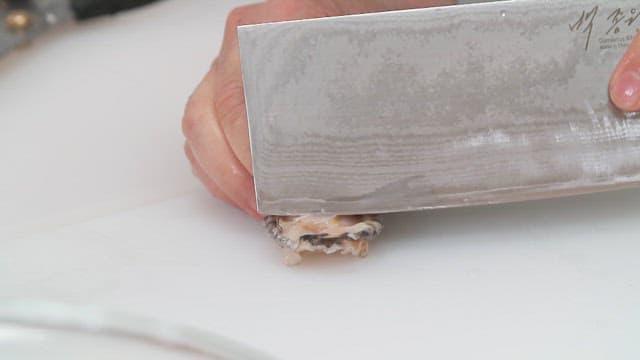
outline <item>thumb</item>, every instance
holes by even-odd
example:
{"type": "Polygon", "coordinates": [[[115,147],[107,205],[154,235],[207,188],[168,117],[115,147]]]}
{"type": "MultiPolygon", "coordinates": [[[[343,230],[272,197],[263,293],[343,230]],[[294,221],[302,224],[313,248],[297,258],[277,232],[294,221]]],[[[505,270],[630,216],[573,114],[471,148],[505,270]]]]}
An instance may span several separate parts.
{"type": "Polygon", "coordinates": [[[612,103],[621,110],[628,112],[640,111],[640,33],[634,39],[616,68],[610,82],[609,89],[610,96],[612,103]]]}

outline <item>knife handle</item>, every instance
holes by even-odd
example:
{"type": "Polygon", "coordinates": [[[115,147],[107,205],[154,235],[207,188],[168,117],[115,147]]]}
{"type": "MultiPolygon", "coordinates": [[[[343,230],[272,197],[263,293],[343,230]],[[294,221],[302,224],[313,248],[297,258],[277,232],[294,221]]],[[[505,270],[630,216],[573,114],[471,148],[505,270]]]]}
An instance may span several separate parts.
{"type": "Polygon", "coordinates": [[[77,20],[84,20],[103,15],[111,15],[122,11],[127,10],[152,3],[158,0],[70,0],[71,7],[77,20]]]}

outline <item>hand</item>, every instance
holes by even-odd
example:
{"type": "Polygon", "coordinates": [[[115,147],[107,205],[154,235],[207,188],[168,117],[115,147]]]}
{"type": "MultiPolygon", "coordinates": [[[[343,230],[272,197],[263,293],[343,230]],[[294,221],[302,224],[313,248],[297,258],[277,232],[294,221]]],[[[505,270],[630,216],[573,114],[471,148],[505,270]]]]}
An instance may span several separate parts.
{"type": "Polygon", "coordinates": [[[235,8],[228,17],[222,47],[219,55],[202,81],[190,98],[183,119],[183,131],[186,138],[185,152],[192,165],[193,172],[213,195],[231,205],[236,206],[257,219],[261,218],[256,209],[248,131],[236,27],[241,25],[342,15],[456,4],[456,0],[269,0],[263,3],[235,8]]]}
{"type": "Polygon", "coordinates": [[[635,112],[640,111],[640,33],[634,39],[615,70],[610,82],[609,89],[611,101],[620,109],[627,112],[635,112]]]}

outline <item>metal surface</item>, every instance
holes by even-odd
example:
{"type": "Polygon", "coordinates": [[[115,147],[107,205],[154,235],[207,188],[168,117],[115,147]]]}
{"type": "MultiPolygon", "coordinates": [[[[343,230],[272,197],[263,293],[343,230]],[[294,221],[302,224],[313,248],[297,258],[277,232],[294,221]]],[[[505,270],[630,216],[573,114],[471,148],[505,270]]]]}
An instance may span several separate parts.
{"type": "Polygon", "coordinates": [[[29,14],[29,25],[22,30],[13,28],[7,24],[3,24],[0,28],[0,57],[17,47],[23,45],[30,43],[33,39],[51,27],[72,20],[73,16],[68,0],[43,0],[21,1],[4,1],[0,0],[0,18],[7,23],[7,18],[12,12],[19,11],[29,14]]]}
{"type": "Polygon", "coordinates": [[[329,213],[373,213],[508,202],[561,196],[628,187],[640,183],[640,119],[619,113],[610,106],[607,87],[610,75],[640,24],[638,2],[618,0],[522,0],[239,27],[239,33],[259,211],[266,214],[329,213]]]}

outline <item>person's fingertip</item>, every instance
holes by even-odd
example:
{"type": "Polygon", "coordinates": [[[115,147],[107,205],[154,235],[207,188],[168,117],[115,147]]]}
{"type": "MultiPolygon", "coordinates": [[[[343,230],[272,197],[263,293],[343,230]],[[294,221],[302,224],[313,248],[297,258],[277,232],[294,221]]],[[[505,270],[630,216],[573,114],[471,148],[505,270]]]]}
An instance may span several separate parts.
{"type": "Polygon", "coordinates": [[[640,110],[640,66],[632,66],[621,71],[619,75],[615,76],[610,87],[610,96],[613,103],[619,108],[624,111],[636,111],[640,110]]]}
{"type": "Polygon", "coordinates": [[[248,213],[250,216],[259,221],[262,221],[264,218],[264,216],[255,211],[252,211],[248,213]]]}
{"type": "Polygon", "coordinates": [[[252,217],[257,220],[262,220],[264,217],[257,211],[255,206],[253,206],[249,203],[245,203],[241,208],[244,212],[252,217]]]}
{"type": "Polygon", "coordinates": [[[244,101],[242,101],[241,107],[236,111],[229,114],[220,114],[219,117],[222,129],[233,152],[245,169],[249,174],[253,174],[252,167],[251,153],[250,146],[248,122],[246,116],[244,101]]]}
{"type": "Polygon", "coordinates": [[[250,215],[256,219],[259,220],[263,220],[265,216],[261,214],[257,211],[256,207],[252,207],[250,212],[249,215],[250,215]]]}
{"type": "Polygon", "coordinates": [[[187,141],[184,146],[184,151],[187,157],[191,164],[192,174],[203,183],[210,193],[215,197],[227,204],[236,207],[240,208],[240,206],[233,200],[227,196],[224,192],[215,182],[215,181],[208,177],[205,172],[201,167],[196,158],[191,147],[187,141]]]}
{"type": "Polygon", "coordinates": [[[248,214],[257,219],[262,219],[262,217],[257,211],[257,207],[255,191],[252,187],[251,190],[244,195],[243,206],[244,209],[248,214]]]}

